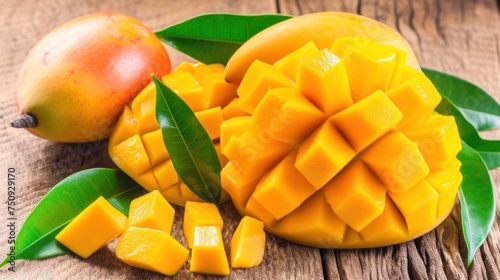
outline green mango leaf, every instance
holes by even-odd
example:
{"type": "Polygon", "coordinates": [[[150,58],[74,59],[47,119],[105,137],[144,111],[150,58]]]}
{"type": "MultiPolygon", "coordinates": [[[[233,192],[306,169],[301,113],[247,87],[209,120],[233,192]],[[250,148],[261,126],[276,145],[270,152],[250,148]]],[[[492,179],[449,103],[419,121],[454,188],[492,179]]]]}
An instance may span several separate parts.
{"type": "Polygon", "coordinates": [[[441,103],[437,106],[436,111],[444,115],[453,115],[457,124],[461,139],[478,152],[487,165],[490,170],[500,167],[500,140],[489,140],[481,138],[478,132],[472,124],[466,119],[462,113],[446,96],[442,96],[441,103]]]}
{"type": "MultiPolygon", "coordinates": [[[[135,198],[143,194],[145,190],[124,173],[117,170],[105,168],[95,168],[81,171],[73,174],[64,179],[55,186],[40,200],[21,227],[15,245],[15,260],[23,259],[27,260],[40,259],[63,254],[70,251],[56,240],[55,236],[83,210],[100,196],[105,198],[121,212],[128,216],[129,203],[135,198]]],[[[8,256],[0,266],[4,266],[9,260],[8,256]]]]}
{"type": "Polygon", "coordinates": [[[463,141],[463,148],[457,157],[463,163],[460,170],[463,176],[463,180],[459,191],[459,195],[461,208],[462,225],[464,237],[468,250],[468,266],[472,263],[476,251],[486,239],[494,222],[496,206],[495,205],[495,197],[492,179],[487,167],[479,154],[463,141]]]}
{"type": "Polygon", "coordinates": [[[202,199],[208,202],[212,202],[218,206],[221,198],[221,165],[214,145],[208,134],[191,109],[180,97],[153,75],[153,79],[156,87],[156,117],[160,126],[165,146],[171,158],[175,170],[186,185],[197,195],[202,199]]]}
{"type": "Polygon", "coordinates": [[[481,131],[500,128],[500,106],[499,102],[481,88],[469,82],[449,74],[425,68],[422,70],[432,81],[441,94],[442,95],[447,97],[457,108],[469,122],[473,125],[476,130],[481,131]]]}
{"type": "Polygon", "coordinates": [[[234,52],[245,42],[251,37],[262,30],[281,21],[286,20],[292,16],[277,14],[247,15],[225,14],[206,14],[198,16],[168,27],[160,31],[155,32],[156,36],[162,41],[177,50],[190,56],[201,62],[208,64],[213,63],[220,63],[225,65],[234,52]]]}

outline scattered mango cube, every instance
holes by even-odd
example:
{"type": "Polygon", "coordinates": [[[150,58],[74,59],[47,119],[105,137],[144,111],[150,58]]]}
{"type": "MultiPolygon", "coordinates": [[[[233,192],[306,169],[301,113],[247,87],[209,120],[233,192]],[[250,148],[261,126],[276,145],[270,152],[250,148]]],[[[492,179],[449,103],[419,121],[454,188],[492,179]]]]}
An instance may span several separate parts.
{"type": "Polygon", "coordinates": [[[72,220],[55,238],[73,252],[83,258],[87,258],[94,253],[118,237],[124,231],[126,223],[127,217],[111,205],[104,197],[100,196],[72,220]]]}
{"type": "Polygon", "coordinates": [[[223,221],[221,216],[215,204],[212,203],[202,202],[187,201],[185,206],[183,224],[183,231],[189,248],[193,247],[195,236],[195,228],[198,226],[216,226],[222,229],[223,225],[223,221]]]}
{"type": "Polygon", "coordinates": [[[194,226],[193,244],[190,265],[190,271],[196,273],[216,275],[229,275],[230,270],[222,238],[221,227],[217,226],[194,226]]]}
{"type": "Polygon", "coordinates": [[[128,227],[118,241],[115,252],[117,257],[124,262],[132,266],[160,273],[171,276],[175,275],[183,266],[188,258],[190,251],[181,244],[168,233],[160,230],[147,228],[128,227]]]}
{"type": "Polygon", "coordinates": [[[248,268],[257,266],[262,262],[264,253],[266,236],[265,234],[263,222],[249,216],[246,216],[242,218],[235,231],[230,242],[230,249],[231,267],[236,268],[248,268]]]}
{"type": "Polygon", "coordinates": [[[172,227],[175,214],[175,210],[165,199],[157,189],[153,191],[135,199],[130,203],[129,216],[127,222],[127,227],[134,227],[149,228],[161,230],[170,234],[172,227]]]}

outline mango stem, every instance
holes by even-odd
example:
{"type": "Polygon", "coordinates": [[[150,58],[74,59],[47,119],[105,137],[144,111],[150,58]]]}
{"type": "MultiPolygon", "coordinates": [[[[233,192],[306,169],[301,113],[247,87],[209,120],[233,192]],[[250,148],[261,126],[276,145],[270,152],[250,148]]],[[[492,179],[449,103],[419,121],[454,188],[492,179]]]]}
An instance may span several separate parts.
{"type": "Polygon", "coordinates": [[[37,126],[37,119],[34,115],[28,114],[24,114],[18,117],[10,123],[11,126],[15,128],[31,128],[37,126]]]}

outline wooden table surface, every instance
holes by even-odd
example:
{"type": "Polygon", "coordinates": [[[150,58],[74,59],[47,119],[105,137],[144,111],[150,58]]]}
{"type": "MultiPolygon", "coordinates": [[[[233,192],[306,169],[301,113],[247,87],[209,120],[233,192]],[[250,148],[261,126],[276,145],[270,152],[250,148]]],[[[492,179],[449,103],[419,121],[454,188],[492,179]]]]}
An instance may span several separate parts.
{"type": "MultiPolygon", "coordinates": [[[[500,100],[500,31],[499,2],[494,0],[433,1],[429,0],[380,1],[276,0],[166,0],[162,1],[144,0],[83,1],[78,0],[2,0],[0,14],[0,198],[0,225],[0,257],[8,253],[7,202],[7,168],[14,168],[17,182],[16,199],[17,231],[29,213],[47,191],[65,177],[79,170],[100,166],[114,167],[107,153],[107,141],[82,144],[60,144],[39,139],[24,131],[10,128],[9,123],[17,114],[15,99],[16,90],[15,83],[20,66],[27,53],[42,36],[58,25],[75,17],[94,11],[119,11],[136,17],[154,30],[202,13],[215,12],[246,13],[283,13],[295,15],[326,10],[335,10],[359,13],[379,20],[400,31],[414,48],[422,66],[446,72],[469,80],[483,88],[500,100]]],[[[263,263],[254,269],[233,269],[227,279],[477,279],[500,279],[500,223],[497,219],[487,240],[477,252],[472,266],[467,269],[465,243],[461,233],[460,210],[457,204],[452,213],[437,229],[411,242],[382,248],[358,250],[323,250],[297,245],[269,234],[263,263]]],[[[116,259],[112,250],[115,243],[111,243],[108,248],[100,251],[85,261],[73,254],[35,261],[17,260],[15,273],[3,268],[0,272],[0,279],[161,279],[165,276],[127,266],[116,259]]],[[[223,212],[225,223],[224,235],[227,242],[239,218],[231,204],[225,204],[223,212]]],[[[190,274],[187,264],[175,278],[180,279],[215,279],[219,277],[190,274]]],[[[174,66],[188,58],[169,49],[174,66]]],[[[500,187],[496,186],[497,217],[500,217],[500,187]]],[[[174,236],[182,240],[181,227],[180,222],[174,225],[174,236]]],[[[498,170],[492,172],[495,183],[499,184],[500,174],[498,170]]],[[[484,137],[499,137],[498,132],[489,132],[484,137]]],[[[181,219],[183,209],[177,208],[177,222],[181,219]]]]}

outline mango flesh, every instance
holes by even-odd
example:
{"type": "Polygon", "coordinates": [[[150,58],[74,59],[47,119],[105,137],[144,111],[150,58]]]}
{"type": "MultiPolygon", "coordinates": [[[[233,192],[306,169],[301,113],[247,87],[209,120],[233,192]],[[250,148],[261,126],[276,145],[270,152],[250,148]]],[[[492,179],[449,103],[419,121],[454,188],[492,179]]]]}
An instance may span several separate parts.
{"type": "Polygon", "coordinates": [[[263,222],[248,216],[244,216],[240,221],[230,241],[230,251],[231,267],[236,268],[248,268],[257,266],[262,262],[265,248],[265,243],[266,237],[263,222]]]}
{"type": "Polygon", "coordinates": [[[221,172],[223,188],[229,193],[236,208],[242,216],[246,215],[262,221],[267,231],[295,242],[315,247],[336,248],[360,248],[384,246],[404,242],[423,235],[437,226],[446,218],[454,205],[458,188],[462,179],[459,162],[456,157],[461,148],[461,142],[454,118],[433,112],[441,99],[440,94],[424,74],[408,66],[405,51],[362,38],[346,37],[333,42],[331,46],[315,47],[312,41],[269,64],[256,60],[250,67],[236,90],[240,96],[238,100],[250,115],[236,117],[223,121],[221,128],[222,141],[220,148],[229,161],[221,172]],[[266,84],[266,93],[262,96],[260,82],[266,84]],[[269,83],[270,77],[283,82],[269,83]],[[282,76],[289,77],[290,83],[282,81],[282,76]],[[252,90],[260,90],[253,96],[252,90]]]}
{"type": "MultiPolygon", "coordinates": [[[[126,105],[109,140],[109,153],[113,162],[148,191],[158,190],[168,202],[178,205],[184,206],[187,201],[202,201],[179,178],[164,144],[160,128],[156,118],[155,111],[156,93],[154,84],[150,82],[132,102],[126,105]]],[[[185,62],[181,64],[169,74],[162,78],[163,82],[183,99],[191,108],[213,141],[219,156],[221,166],[225,166],[227,160],[220,152],[220,126],[226,115],[231,117],[246,114],[237,104],[228,105],[236,98],[236,86],[228,83],[224,80],[224,66],[220,64],[207,65],[200,63],[185,62]]],[[[228,201],[229,197],[224,190],[220,202],[228,201]]]]}
{"type": "Polygon", "coordinates": [[[215,226],[196,226],[194,229],[194,237],[190,263],[190,271],[194,273],[217,275],[229,275],[230,270],[222,238],[221,227],[215,226]]]}
{"type": "Polygon", "coordinates": [[[127,221],[127,227],[135,227],[148,228],[160,230],[170,234],[173,224],[175,214],[175,210],[156,189],[155,190],[133,200],[132,201],[129,210],[129,215],[127,221]]]}
{"type": "Polygon", "coordinates": [[[184,265],[189,256],[189,250],[185,247],[168,233],[160,230],[148,228],[134,227],[128,227],[118,241],[115,252],[117,257],[122,261],[132,266],[160,273],[171,276],[177,274],[184,265]]]}
{"type": "Polygon", "coordinates": [[[117,120],[126,104],[130,102],[151,80],[151,75],[164,76],[170,72],[171,66],[168,54],[160,41],[149,28],[135,18],[120,13],[93,13],[72,20],[61,25],[49,33],[36,44],[27,56],[20,70],[18,79],[17,104],[20,115],[27,114],[36,117],[36,125],[27,130],[42,138],[60,142],[85,142],[99,140],[109,137],[117,120]]]}
{"type": "Polygon", "coordinates": [[[99,197],[78,215],[60,232],[56,235],[55,239],[61,243],[73,252],[83,258],[87,258],[94,253],[115,239],[125,230],[127,217],[116,209],[103,197],[99,197]]]}
{"type": "Polygon", "coordinates": [[[194,243],[195,237],[195,228],[201,226],[216,226],[222,229],[223,225],[223,221],[218,209],[213,203],[199,202],[191,201],[187,201],[185,205],[185,209],[183,221],[183,231],[188,247],[192,248],[194,243]]]}

